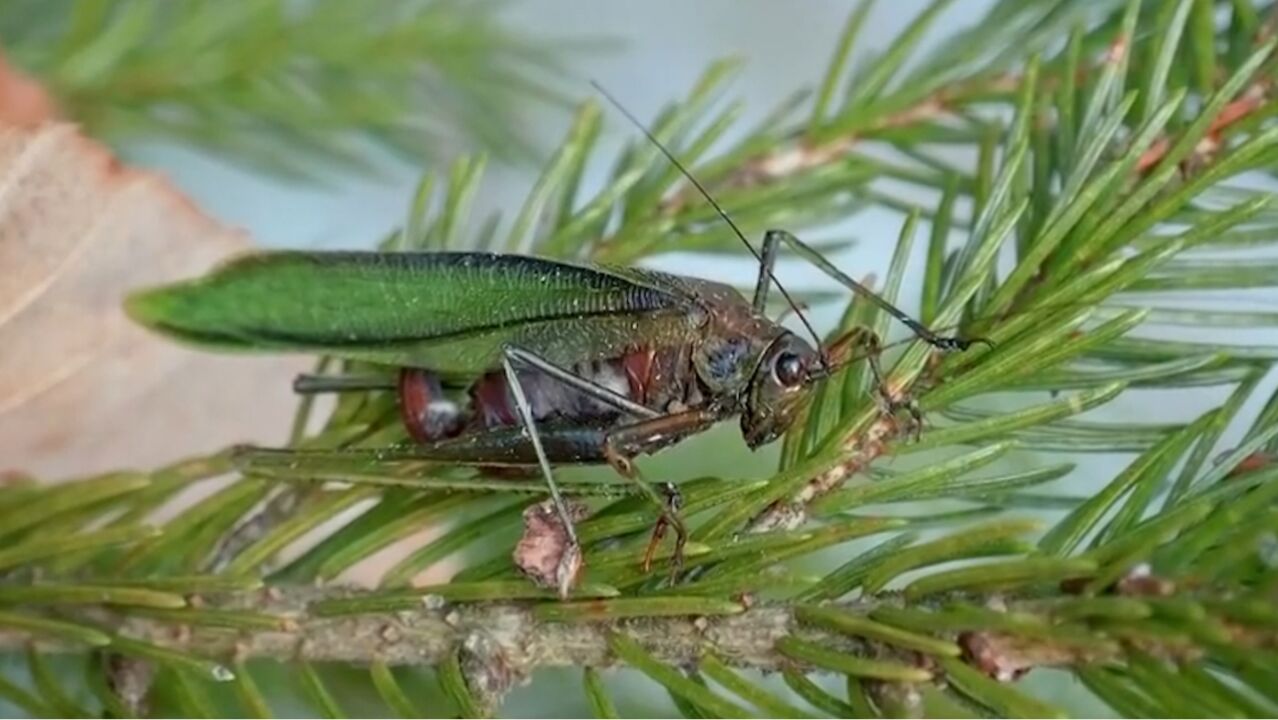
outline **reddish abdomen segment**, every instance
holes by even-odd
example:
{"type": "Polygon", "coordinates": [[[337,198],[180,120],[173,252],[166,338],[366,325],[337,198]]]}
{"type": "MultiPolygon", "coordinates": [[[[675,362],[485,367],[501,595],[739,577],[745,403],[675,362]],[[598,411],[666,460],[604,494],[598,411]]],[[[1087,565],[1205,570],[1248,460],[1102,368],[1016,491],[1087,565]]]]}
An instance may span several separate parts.
{"type": "MultiPolygon", "coordinates": [[[[437,376],[428,369],[405,368],[400,371],[398,390],[401,417],[410,436],[417,442],[426,444],[456,436],[464,430],[513,426],[518,424],[518,416],[504,371],[494,371],[481,376],[470,388],[471,408],[463,410],[445,396],[437,376]]],[[[571,369],[580,376],[642,405],[648,405],[662,389],[654,386],[663,384],[672,373],[660,370],[665,359],[652,349],[639,349],[614,359],[583,363],[571,369]]],[[[518,372],[535,421],[558,417],[585,421],[619,416],[616,409],[535,369],[525,369],[518,372]]]]}
{"type": "Polygon", "coordinates": [[[414,368],[403,368],[400,372],[398,383],[399,406],[402,420],[409,435],[419,443],[426,444],[458,435],[464,425],[460,410],[455,403],[445,397],[437,376],[429,370],[414,368]]]}
{"type": "MultiPolygon", "coordinates": [[[[517,371],[534,419],[538,421],[554,417],[588,420],[616,417],[619,413],[613,406],[534,368],[526,368],[517,371]]],[[[570,370],[578,376],[635,402],[645,404],[653,355],[652,350],[639,350],[618,358],[581,363],[570,370]]],[[[518,424],[518,415],[505,372],[495,371],[484,375],[471,387],[473,425],[489,428],[518,424]]]]}

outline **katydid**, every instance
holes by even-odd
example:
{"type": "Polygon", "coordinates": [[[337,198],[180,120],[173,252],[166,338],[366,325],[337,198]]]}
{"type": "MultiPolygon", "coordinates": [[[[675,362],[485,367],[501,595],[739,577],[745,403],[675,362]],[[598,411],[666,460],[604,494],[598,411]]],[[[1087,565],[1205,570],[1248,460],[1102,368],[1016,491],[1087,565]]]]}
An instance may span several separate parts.
{"type": "MultiPolygon", "coordinates": [[[[217,349],[315,353],[386,366],[399,372],[394,388],[414,457],[474,466],[518,465],[539,468],[568,541],[551,581],[567,597],[583,564],[570,513],[553,476],[556,463],[609,464],[664,507],[645,558],[645,567],[667,527],[675,530],[674,572],[686,537],[673,484],[664,486],[664,499],[635,474],[632,458],[662,449],[736,415],[746,444],[754,449],[783,435],[816,385],[849,361],[845,343],[816,347],[764,314],[778,251],[784,244],[909,327],[922,340],[943,351],[966,349],[973,341],[936,334],[841,271],[786,230],[768,230],[759,253],[703,188],[659,142],[657,146],[706,198],[760,262],[752,299],[721,283],[638,268],[569,263],[526,256],[469,252],[262,252],[231,261],[202,278],[139,292],[126,302],[134,320],[182,340],[217,349]]],[[[300,392],[356,390],[379,386],[359,378],[303,376],[295,386],[300,392]]],[[[885,411],[897,411],[901,405],[883,389],[875,336],[859,332],[885,411]]]]}

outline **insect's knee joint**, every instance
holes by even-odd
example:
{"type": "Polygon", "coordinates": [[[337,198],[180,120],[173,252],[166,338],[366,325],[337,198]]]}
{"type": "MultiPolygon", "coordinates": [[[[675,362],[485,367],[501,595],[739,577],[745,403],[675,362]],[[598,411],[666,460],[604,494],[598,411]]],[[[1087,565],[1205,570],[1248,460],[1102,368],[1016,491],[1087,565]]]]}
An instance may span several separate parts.
{"type": "Polygon", "coordinates": [[[628,478],[633,478],[635,475],[635,467],[633,461],[628,457],[617,450],[610,439],[605,439],[603,451],[606,460],[618,473],[628,478]]]}

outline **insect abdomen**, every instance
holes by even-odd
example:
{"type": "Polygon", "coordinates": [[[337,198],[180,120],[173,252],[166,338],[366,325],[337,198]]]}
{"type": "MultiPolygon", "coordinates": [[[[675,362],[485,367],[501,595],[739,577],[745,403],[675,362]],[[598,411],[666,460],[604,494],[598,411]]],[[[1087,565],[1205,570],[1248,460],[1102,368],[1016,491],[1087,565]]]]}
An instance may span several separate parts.
{"type": "MultiPolygon", "coordinates": [[[[470,432],[519,425],[519,415],[504,371],[491,371],[480,377],[471,387],[469,408],[463,409],[445,396],[436,375],[430,370],[408,368],[401,370],[398,389],[401,417],[410,436],[419,443],[428,443],[470,432]]],[[[660,411],[669,411],[698,402],[700,397],[686,351],[676,348],[660,350],[641,348],[620,357],[581,363],[569,369],[581,378],[641,405],[660,411]]],[[[611,424],[623,415],[614,407],[533,367],[517,371],[535,421],[558,419],[591,424],[611,424]]]]}
{"type": "MultiPolygon", "coordinates": [[[[536,369],[526,369],[517,371],[534,420],[539,421],[554,417],[563,417],[584,420],[612,419],[619,414],[615,408],[536,369]]],[[[498,371],[485,374],[472,388],[474,423],[487,428],[507,426],[518,424],[518,412],[504,372],[498,371]]],[[[640,403],[641,398],[636,398],[620,360],[604,360],[585,363],[571,369],[579,377],[640,403]]]]}
{"type": "Polygon", "coordinates": [[[458,435],[464,426],[462,412],[458,405],[445,396],[437,376],[432,371],[416,368],[403,368],[400,372],[398,383],[399,404],[401,417],[408,433],[417,442],[424,444],[458,435]]]}

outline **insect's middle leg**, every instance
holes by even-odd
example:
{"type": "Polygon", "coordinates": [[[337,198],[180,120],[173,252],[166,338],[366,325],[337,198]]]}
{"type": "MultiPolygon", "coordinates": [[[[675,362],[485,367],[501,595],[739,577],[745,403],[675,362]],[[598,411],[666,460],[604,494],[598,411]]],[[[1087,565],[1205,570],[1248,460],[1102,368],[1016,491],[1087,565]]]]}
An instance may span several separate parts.
{"type": "Polygon", "coordinates": [[[656,505],[660,513],[654,525],[642,562],[643,572],[648,572],[651,568],[655,554],[668,529],[672,528],[675,533],[675,545],[670,564],[670,578],[672,585],[682,570],[683,553],[688,537],[688,532],[680,514],[683,500],[680,491],[673,483],[667,482],[660,484],[660,495],[654,485],[645,479],[631,460],[618,452],[609,440],[605,440],[604,453],[608,462],[622,476],[633,481],[643,496],[656,505]]]}
{"type": "MultiPolygon", "coordinates": [[[[513,346],[505,346],[503,350],[503,367],[520,422],[526,432],[551,496],[553,504],[565,531],[567,543],[556,574],[560,595],[566,597],[583,562],[581,550],[571,515],[553,475],[553,471],[536,425],[536,419],[515,366],[520,365],[537,371],[626,415],[641,419],[636,425],[643,426],[647,423],[668,424],[670,416],[665,416],[622,395],[554,364],[532,352],[513,346]]],[[[686,533],[680,522],[676,528],[680,535],[680,550],[686,533]]],[[[607,454],[612,446],[605,440],[605,459],[613,459],[607,454]]],[[[646,491],[651,492],[646,484],[642,484],[646,491]]]]}
{"type": "Polygon", "coordinates": [[[605,439],[604,454],[609,463],[624,477],[633,480],[643,495],[660,509],[660,514],[654,526],[643,560],[644,572],[650,570],[656,550],[668,529],[675,531],[675,544],[670,563],[670,581],[674,582],[682,570],[683,554],[688,537],[688,531],[680,513],[684,499],[676,486],[669,482],[660,484],[660,495],[653,484],[644,479],[630,458],[640,448],[651,450],[709,427],[714,421],[714,413],[703,409],[699,409],[654,418],[618,428],[605,439]]]}

